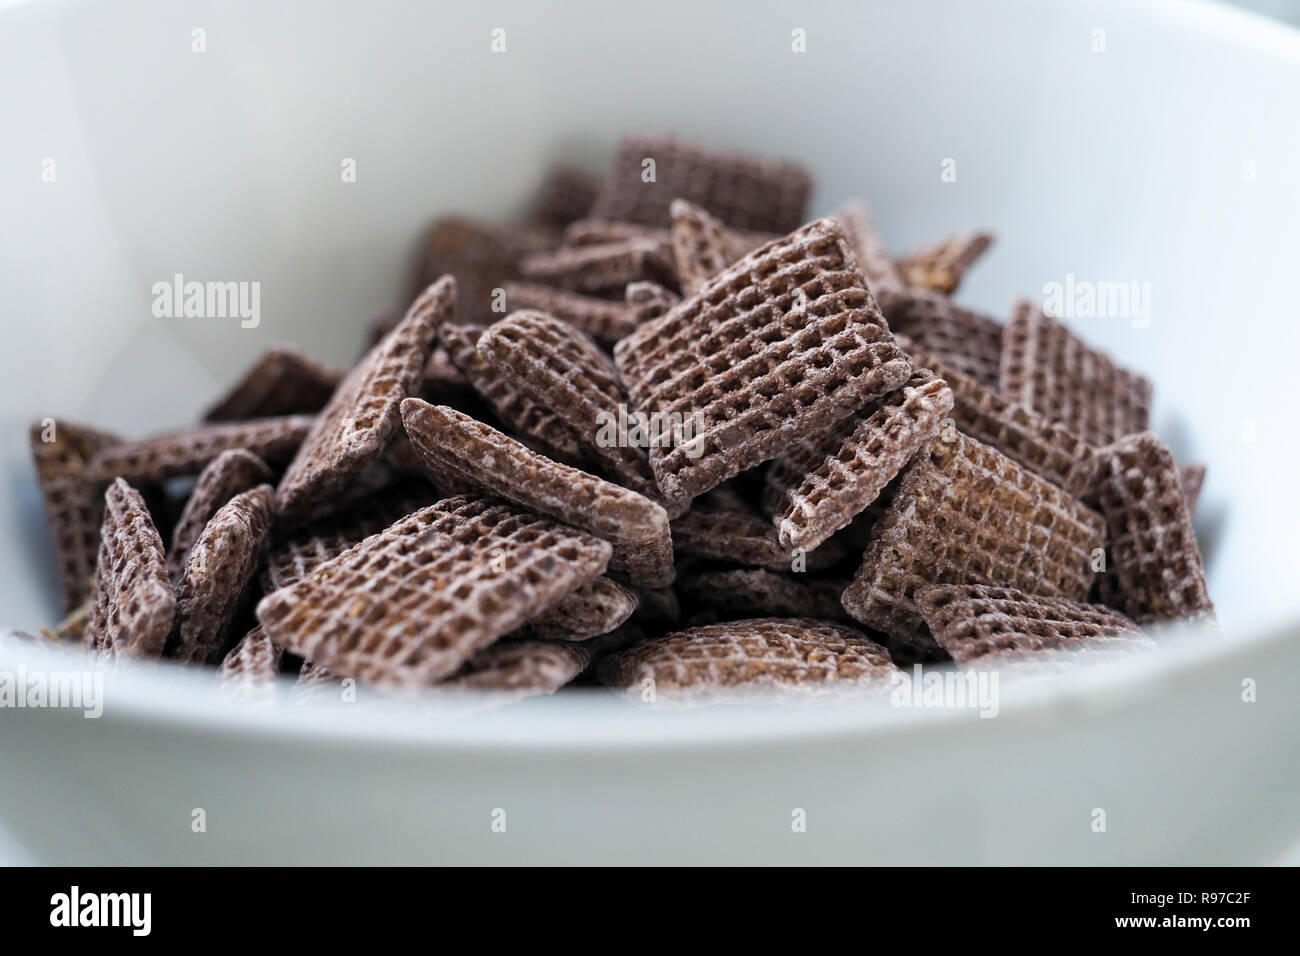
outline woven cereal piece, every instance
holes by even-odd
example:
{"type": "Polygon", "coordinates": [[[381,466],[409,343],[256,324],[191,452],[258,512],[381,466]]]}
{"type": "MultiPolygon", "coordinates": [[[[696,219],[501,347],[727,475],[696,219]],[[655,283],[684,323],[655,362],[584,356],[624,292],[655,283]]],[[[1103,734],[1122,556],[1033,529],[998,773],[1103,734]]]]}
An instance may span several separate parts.
{"type": "Polygon", "coordinates": [[[659,496],[645,449],[627,442],[603,440],[608,424],[617,421],[620,407],[629,403],[611,359],[581,333],[552,316],[525,309],[490,327],[478,341],[479,355],[509,377],[516,387],[561,418],[582,445],[584,453],[621,483],[643,494],[659,496]]]}
{"type": "Polygon", "coordinates": [[[174,658],[186,663],[218,663],[225,650],[230,624],[258,564],[271,523],[273,491],[270,485],[260,485],[231,499],[212,516],[188,554],[184,570],[176,589],[174,658]]]}
{"type": "Polygon", "coordinates": [[[1110,564],[1103,578],[1112,585],[1107,590],[1108,604],[1113,596],[1116,608],[1143,625],[1159,622],[1213,615],[1214,609],[1207,590],[1202,561],[1181,485],[1179,470],[1169,449],[1150,432],[1129,436],[1097,451],[1100,464],[1095,493],[1107,523],[1110,564]]]}
{"type": "Polygon", "coordinates": [[[234,421],[304,413],[315,413],[324,407],[344,375],[344,371],[318,362],[296,349],[285,347],[278,347],[267,350],[233,387],[211,407],[204,417],[207,422],[234,421]]]}
{"type": "Polygon", "coordinates": [[[568,641],[581,641],[611,632],[624,623],[638,607],[638,597],[634,591],[605,577],[598,577],[565,596],[556,605],[523,626],[521,632],[535,638],[568,641]]]}
{"type": "Polygon", "coordinates": [[[455,314],[464,322],[485,324],[499,317],[492,311],[497,291],[505,282],[521,278],[520,262],[526,255],[555,247],[558,238],[552,230],[543,227],[494,224],[458,217],[438,219],[428,230],[419,248],[415,280],[410,297],[415,300],[421,292],[444,275],[453,275],[456,281],[455,314]]]}
{"type": "Polygon", "coordinates": [[[952,408],[954,398],[947,384],[922,368],[902,387],[864,409],[862,413],[794,446],[772,464],[767,476],[770,506],[781,545],[786,548],[816,549],[871,504],[914,456],[938,435],[944,418],[952,408]]]}
{"type": "Polygon", "coordinates": [[[868,286],[883,307],[881,291],[884,287],[902,289],[905,283],[875,226],[866,204],[859,200],[852,200],[835,211],[833,217],[842,227],[859,267],[867,281],[868,286]]]}
{"type": "Polygon", "coordinates": [[[623,139],[616,147],[614,160],[591,212],[594,218],[664,227],[670,225],[670,202],[678,197],[700,206],[735,229],[785,234],[804,221],[804,212],[813,182],[807,171],[797,165],[709,151],[666,137],[636,136],[623,139]],[[646,159],[654,160],[654,182],[643,181],[646,159]]]}
{"type": "Polygon", "coordinates": [[[928,366],[948,383],[954,398],[951,416],[957,429],[995,448],[1018,463],[1077,497],[1085,496],[1096,472],[1097,463],[1094,449],[1064,426],[1025,407],[1011,402],[978,381],[919,351],[914,351],[914,359],[928,366]]]}
{"type": "Polygon", "coordinates": [[[439,691],[486,691],[518,698],[554,693],[581,673],[590,661],[590,654],[583,645],[536,640],[503,640],[475,653],[457,673],[438,685],[439,691]]]}
{"type": "Polygon", "coordinates": [[[647,587],[666,587],[674,578],[673,554],[667,515],[662,506],[638,493],[554,461],[482,423],[449,408],[411,400],[403,404],[403,417],[413,452],[424,474],[441,489],[486,492],[584,529],[610,541],[614,548],[609,568],[626,576],[632,583],[647,587]]]}
{"type": "Polygon", "coordinates": [[[872,528],[870,541],[858,572],[842,596],[843,605],[853,618],[901,642],[922,650],[934,648],[914,599],[917,589],[932,584],[989,584],[1016,587],[1046,596],[1085,601],[1093,576],[1093,561],[1103,539],[1103,519],[1071,495],[974,438],[956,433],[951,441],[939,439],[904,474],[889,508],[872,528]]]}
{"type": "Polygon", "coordinates": [[[580,292],[596,292],[622,289],[631,281],[653,281],[676,285],[676,271],[670,248],[660,243],[643,239],[626,239],[619,241],[562,248],[552,251],[532,253],[523,259],[519,270],[526,279],[580,292]]]}
{"type": "Polygon", "coordinates": [[[220,682],[223,688],[243,691],[273,689],[277,682],[282,651],[265,633],[258,625],[242,638],[223,658],[218,673],[220,682]]]}
{"type": "Polygon", "coordinates": [[[572,223],[565,229],[562,245],[569,247],[604,244],[629,240],[643,240],[659,244],[666,249],[671,245],[671,230],[663,227],[653,227],[635,223],[591,218],[586,218],[572,223]]]}
{"type": "Polygon", "coordinates": [[[74,644],[85,644],[85,629],[89,621],[92,605],[92,601],[89,595],[82,603],[65,615],[53,629],[47,628],[41,628],[41,634],[45,639],[74,644]]]}
{"type": "Polygon", "coordinates": [[[90,594],[99,549],[104,500],[102,488],[90,475],[89,461],[102,449],[121,442],[116,436],[79,425],[50,419],[33,423],[29,434],[30,446],[58,565],[64,612],[70,612],[83,603],[90,594]]]}
{"type": "Polygon", "coordinates": [[[451,359],[467,378],[475,390],[490,406],[500,421],[523,442],[556,460],[568,463],[581,463],[585,457],[577,437],[557,414],[536,402],[515,385],[512,379],[480,356],[476,348],[484,330],[470,326],[444,325],[439,330],[439,339],[446,348],[451,359]]]}
{"type": "Polygon", "coordinates": [[[403,519],[319,567],[303,579],[262,599],[256,613],[268,635],[291,651],[342,674],[380,685],[428,686],[452,674],[477,651],[556,604],[565,595],[604,572],[610,553],[609,544],[582,532],[487,499],[468,497],[447,499],[403,519]]]}
{"type": "Polygon", "coordinates": [[[448,276],[435,282],[413,303],[404,320],[349,373],[315,423],[283,477],[276,491],[276,512],[289,517],[302,517],[315,505],[338,493],[368,466],[380,458],[400,424],[399,404],[419,387],[438,324],[453,317],[456,283],[448,276]]]}
{"type": "Polygon", "coordinates": [[[90,477],[98,481],[108,481],[119,477],[131,483],[149,483],[180,476],[197,475],[225,451],[242,448],[272,464],[281,464],[290,460],[313,427],[314,417],[306,415],[294,415],[229,423],[208,424],[158,435],[138,441],[109,446],[94,455],[89,466],[90,477]]]}
{"type": "Polygon", "coordinates": [[[675,578],[675,569],[672,540],[669,533],[643,541],[620,540],[612,542],[614,548],[609,565],[611,571],[635,586],[643,588],[661,588],[670,586],[675,578]]]}
{"type": "Polygon", "coordinates": [[[339,694],[342,678],[332,670],[309,660],[304,660],[302,664],[292,692],[292,699],[299,703],[308,702],[318,702],[334,698],[339,694]]]}
{"type": "Polygon", "coordinates": [[[610,540],[646,541],[668,535],[668,518],[662,506],[633,491],[548,459],[484,424],[445,406],[433,406],[415,398],[402,402],[402,421],[417,453],[430,472],[445,473],[502,498],[610,540]]]}
{"type": "Polygon", "coordinates": [[[651,282],[630,282],[625,291],[625,302],[629,311],[629,317],[632,328],[629,334],[642,324],[662,316],[681,302],[681,296],[659,284],[651,282]]]}
{"type": "Polygon", "coordinates": [[[161,656],[172,624],[176,598],[165,568],[162,542],[141,495],[121,479],[116,479],[105,493],[104,516],[90,614],[84,633],[86,646],[102,661],[125,657],[156,658],[161,656]]]}
{"type": "Polygon", "coordinates": [[[531,216],[532,221],[550,228],[562,228],[588,214],[600,188],[600,178],[580,168],[566,164],[553,164],[546,172],[535,198],[531,216]]]}
{"type": "Polygon", "coordinates": [[[1192,464],[1183,466],[1179,469],[1181,486],[1183,491],[1189,516],[1195,517],[1196,508],[1207,471],[1206,464],[1192,464]]]}
{"type": "Polygon", "coordinates": [[[916,602],[935,640],[960,665],[992,657],[1002,658],[1049,650],[1088,651],[1120,645],[1151,645],[1133,622],[1115,610],[1102,606],[1046,597],[1012,588],[981,585],[930,585],[916,591],[916,602]]]}
{"type": "Polygon", "coordinates": [[[802,575],[781,574],[759,568],[699,571],[683,576],[676,585],[681,598],[697,613],[702,610],[717,615],[720,621],[755,615],[778,617],[797,617],[830,620],[845,619],[846,615],[840,603],[840,598],[845,582],[810,578],[802,575]]]}
{"type": "Polygon", "coordinates": [[[638,643],[599,663],[598,672],[601,681],[633,702],[674,705],[722,701],[728,696],[820,696],[828,693],[886,689],[897,670],[885,649],[858,630],[833,623],[806,619],[759,618],[698,627],[638,643]]]}
{"type": "Polygon", "coordinates": [[[908,285],[949,295],[956,291],[965,272],[993,243],[995,237],[989,232],[974,230],[960,233],[928,245],[902,258],[899,263],[899,269],[908,285]]]}
{"type": "Polygon", "coordinates": [[[912,370],[864,284],[840,227],[831,220],[819,220],[739,260],[665,316],[642,325],[614,349],[619,371],[637,410],[693,421],[696,431],[689,442],[652,444],[650,462],[665,498],[672,503],[691,499],[728,478],[777,455],[809,433],[830,426],[870,401],[904,384],[912,370]]]}
{"type": "Polygon", "coordinates": [[[413,480],[382,489],[348,502],[346,506],[295,531],[292,536],[274,541],[266,561],[262,582],[266,594],[294,584],[323,564],[374,534],[378,533],[399,520],[436,502],[437,496],[424,480],[413,480]]]}
{"type": "Polygon", "coordinates": [[[431,387],[452,388],[469,386],[468,380],[452,361],[446,349],[436,344],[432,349],[424,370],[422,388],[427,389],[431,387]]]}
{"type": "Polygon", "coordinates": [[[879,294],[879,302],[892,330],[899,336],[909,339],[908,351],[915,356],[923,353],[941,360],[945,366],[969,376],[988,388],[999,389],[999,371],[1003,346],[1003,326],[992,318],[957,305],[947,298],[934,293],[914,290],[898,291],[888,287],[879,294]]]}
{"type": "Polygon", "coordinates": [[[731,563],[783,571],[815,571],[830,567],[846,556],[838,542],[828,542],[815,550],[801,551],[784,547],[777,538],[775,529],[753,508],[720,507],[710,494],[694,502],[691,509],[671,522],[674,549],[681,553],[731,563]]]}
{"type": "Polygon", "coordinates": [[[693,295],[710,279],[754,248],[700,207],[685,200],[677,199],[670,204],[672,247],[679,283],[685,296],[693,295]]]}
{"type": "Polygon", "coordinates": [[[627,304],[542,285],[516,282],[505,284],[506,305],[509,312],[525,309],[542,311],[565,321],[604,346],[610,347],[635,329],[636,323],[627,304]]]}
{"type": "Polygon", "coordinates": [[[242,449],[234,449],[220,454],[203,471],[189,497],[172,534],[171,547],[167,554],[167,565],[170,577],[174,582],[179,581],[184,569],[189,551],[213,515],[233,497],[271,479],[271,471],[260,458],[242,449]]]}
{"type": "Polygon", "coordinates": [[[1000,390],[1003,396],[1054,419],[1096,447],[1148,429],[1152,388],[1149,381],[1114,364],[1105,353],[1087,347],[1062,324],[1046,316],[1039,307],[1024,299],[1016,303],[1012,318],[1004,330],[1000,390]]]}

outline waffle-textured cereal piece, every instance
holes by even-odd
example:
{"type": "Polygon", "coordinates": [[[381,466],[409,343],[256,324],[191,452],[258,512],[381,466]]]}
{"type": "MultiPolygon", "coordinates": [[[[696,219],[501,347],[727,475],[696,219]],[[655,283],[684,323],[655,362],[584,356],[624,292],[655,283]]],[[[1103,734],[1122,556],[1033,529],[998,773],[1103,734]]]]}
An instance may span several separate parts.
{"type": "Polygon", "coordinates": [[[921,369],[902,387],[846,421],[795,445],[774,462],[767,474],[768,490],[773,492],[771,504],[780,543],[787,548],[816,549],[855,517],[866,508],[921,450],[938,435],[944,419],[953,406],[953,395],[947,384],[927,369],[921,369]]]}
{"type": "Polygon", "coordinates": [[[84,632],[86,646],[101,660],[129,657],[160,658],[172,626],[176,597],[165,568],[163,544],[141,495],[124,480],[117,479],[110,484],[105,495],[104,516],[89,619],[84,632]]]}
{"type": "Polygon", "coordinates": [[[919,351],[913,351],[914,359],[932,369],[948,383],[954,397],[951,419],[959,430],[995,448],[1018,463],[1056,484],[1074,496],[1082,498],[1087,492],[1095,474],[1097,465],[1094,448],[1064,426],[1021,405],[1013,403],[973,378],[949,367],[946,363],[919,351]]]}
{"type": "Polygon", "coordinates": [[[528,255],[521,262],[520,271],[526,279],[580,292],[596,292],[622,289],[631,281],[649,281],[676,284],[676,271],[669,246],[643,239],[627,239],[613,242],[567,247],[528,255]]]}
{"type": "Polygon", "coordinates": [[[67,613],[53,629],[42,627],[41,636],[48,640],[77,644],[85,644],[85,629],[89,621],[92,604],[92,599],[88,596],[82,603],[67,613]]]}
{"type": "Polygon", "coordinates": [[[719,561],[782,571],[800,570],[815,571],[830,567],[846,556],[838,542],[829,541],[820,547],[802,551],[782,546],[772,525],[752,508],[719,507],[707,496],[696,501],[688,512],[671,522],[673,546],[678,552],[719,561]]]}
{"type": "Polygon", "coordinates": [[[945,295],[950,295],[955,292],[965,272],[993,243],[994,237],[990,232],[971,230],[954,235],[925,246],[902,258],[899,263],[899,269],[906,281],[912,286],[935,291],[945,295]]]}
{"type": "Polygon", "coordinates": [[[495,290],[502,288],[505,282],[521,278],[520,262],[528,254],[552,248],[557,244],[558,236],[547,227],[494,224],[461,217],[448,217],[437,220],[430,226],[418,250],[414,284],[409,297],[414,300],[431,284],[444,275],[455,276],[455,311],[460,321],[484,325],[500,317],[492,311],[497,298],[495,290]]]}
{"type": "Polygon", "coordinates": [[[1211,615],[1214,609],[1207,590],[1202,561],[1173,454],[1152,434],[1148,432],[1126,437],[1098,451],[1100,466],[1094,491],[1107,524],[1110,563],[1104,577],[1112,586],[1107,590],[1108,604],[1113,594],[1117,608],[1141,625],[1211,615]]]}
{"type": "Polygon", "coordinates": [[[271,640],[260,626],[255,626],[226,654],[221,663],[218,674],[222,687],[243,691],[274,688],[278,679],[282,649],[271,640]]]}
{"type": "Polygon", "coordinates": [[[512,697],[526,697],[553,693],[577,677],[590,662],[590,653],[582,644],[562,643],[539,640],[502,640],[479,651],[463,664],[457,673],[438,685],[439,690],[507,693],[512,697]]]}
{"type": "Polygon", "coordinates": [[[600,178],[578,167],[567,164],[554,164],[546,172],[533,204],[531,219],[538,224],[552,228],[560,229],[586,216],[590,211],[600,188],[600,178]]]}
{"type": "Polygon", "coordinates": [[[709,280],[752,249],[745,241],[737,236],[723,223],[698,206],[685,200],[677,199],[670,204],[672,247],[679,283],[685,296],[693,295],[709,280]]]}
{"type": "Polygon", "coordinates": [[[674,579],[673,554],[667,515],[662,506],[640,494],[555,461],[454,410],[412,400],[402,408],[413,451],[424,474],[442,490],[484,491],[589,531],[608,540],[614,548],[609,567],[642,587],[665,587],[674,579]]]}
{"type": "Polygon", "coordinates": [[[635,702],[675,705],[715,701],[732,694],[815,696],[852,690],[888,688],[897,669],[884,648],[858,630],[830,622],[796,618],[761,618],[697,627],[638,643],[601,662],[597,673],[604,684],[635,702]]]}
{"type": "Polygon", "coordinates": [[[565,229],[562,245],[569,247],[592,245],[600,245],[630,240],[641,240],[658,244],[667,250],[671,245],[671,233],[668,228],[648,226],[636,223],[590,218],[585,218],[572,223],[565,229]]]}
{"type": "Polygon", "coordinates": [[[1059,322],[1046,316],[1038,306],[1026,300],[1019,300],[1004,331],[1000,390],[1004,397],[1031,408],[1059,422],[1094,446],[1104,446],[1127,435],[1143,432],[1148,428],[1152,388],[1149,380],[1115,365],[1106,354],[1088,347],[1059,322]]]}
{"type": "Polygon", "coordinates": [[[334,390],[343,379],[344,371],[314,360],[297,349],[277,346],[265,352],[233,387],[209,409],[203,419],[208,422],[236,421],[277,416],[318,412],[325,406],[334,390]]]}
{"type": "Polygon", "coordinates": [[[272,474],[267,465],[255,455],[242,449],[232,449],[217,456],[203,471],[189,497],[172,534],[171,547],[167,554],[167,567],[172,580],[178,582],[183,572],[189,552],[214,514],[235,496],[271,480],[272,474]]]}
{"type": "Polygon", "coordinates": [[[905,286],[904,280],[877,229],[866,204],[859,200],[852,200],[835,211],[833,217],[842,227],[859,267],[867,281],[868,285],[883,309],[882,287],[901,289],[905,286]]]}
{"type": "Polygon", "coordinates": [[[642,324],[662,316],[681,302],[681,296],[669,289],[654,282],[630,282],[625,291],[625,299],[632,328],[629,334],[642,324]]]}
{"type": "Polygon", "coordinates": [[[338,694],[340,684],[343,678],[329,668],[304,659],[292,692],[292,699],[299,703],[325,700],[338,694]]]}
{"type": "Polygon", "coordinates": [[[934,638],[959,665],[993,656],[998,658],[1055,649],[1086,650],[1131,643],[1150,643],[1130,619],[1109,607],[1042,596],[1013,588],[982,585],[944,585],[925,586],[916,592],[916,602],[934,638]]]}
{"type": "Polygon", "coordinates": [[[446,349],[435,344],[430,353],[429,359],[426,364],[423,377],[423,388],[435,387],[448,388],[469,386],[468,380],[452,361],[446,349]]]}
{"type": "Polygon", "coordinates": [[[613,631],[627,620],[638,607],[638,597],[634,591],[605,577],[598,577],[565,596],[554,606],[526,624],[521,631],[535,638],[568,641],[581,641],[613,631]]]}
{"type": "Polygon", "coordinates": [[[418,389],[438,325],[454,316],[455,281],[444,276],[418,297],[398,327],[368,353],[347,376],[316,421],[276,489],[276,510],[283,515],[296,518],[305,515],[312,507],[338,493],[368,466],[380,458],[400,424],[399,403],[418,389]]]}
{"type": "Polygon", "coordinates": [[[32,423],[29,434],[30,446],[58,565],[64,612],[69,612],[83,603],[90,594],[99,548],[104,499],[102,487],[90,475],[89,463],[100,450],[121,442],[116,436],[68,422],[48,419],[32,423]]]}
{"type": "Polygon", "coordinates": [[[914,356],[923,353],[941,360],[945,366],[969,376],[988,388],[999,389],[999,372],[1003,347],[1003,326],[993,318],[957,305],[947,298],[936,293],[913,290],[899,291],[891,287],[882,290],[879,296],[880,305],[894,333],[909,340],[908,352],[914,356]]]}
{"type": "Polygon", "coordinates": [[[912,369],[868,292],[840,226],[824,218],[739,260],[662,318],[644,324],[615,347],[618,369],[637,409],[696,421],[696,433],[689,442],[652,444],[649,459],[663,494],[670,502],[686,501],[744,470],[773,457],[809,433],[833,424],[875,398],[903,385],[912,369]]]}
{"type": "Polygon", "coordinates": [[[635,329],[636,323],[627,304],[538,284],[515,282],[504,285],[507,309],[512,312],[524,309],[538,310],[564,320],[603,345],[610,347],[635,329]]]}
{"type": "Polygon", "coordinates": [[[613,163],[592,210],[593,218],[640,223],[661,227],[670,225],[670,202],[677,197],[694,203],[736,229],[784,234],[804,222],[804,212],[812,185],[811,175],[800,166],[736,155],[711,152],[667,137],[636,136],[623,139],[617,146],[613,163]],[[654,160],[654,181],[646,181],[649,170],[645,160],[654,160]]]}
{"type": "Polygon", "coordinates": [[[260,560],[261,550],[271,525],[273,492],[271,486],[263,484],[233,497],[212,516],[189,552],[176,592],[174,658],[186,663],[217,663],[221,658],[232,619],[260,560]]]}
{"type": "Polygon", "coordinates": [[[362,681],[390,685],[431,685],[454,673],[472,654],[556,604],[563,596],[605,571],[611,550],[608,543],[545,518],[530,515],[493,500],[466,496],[448,499],[406,517],[321,566],[295,584],[263,598],[256,615],[270,637],[301,656],[362,681]]]}
{"type": "Polygon", "coordinates": [[[914,599],[917,589],[932,584],[985,584],[1015,587],[1046,596],[1084,601],[1093,579],[1093,560],[1103,541],[1103,518],[1064,491],[990,447],[958,432],[948,441],[940,438],[906,470],[889,508],[874,526],[860,569],[842,596],[843,607],[857,620],[905,644],[924,649],[933,647],[914,599]]]}
{"type": "Polygon", "coordinates": [[[390,441],[384,452],[382,459],[383,464],[398,473],[408,475],[426,474],[424,469],[408,437],[403,430],[396,433],[390,441]]]}
{"type": "Polygon", "coordinates": [[[717,615],[720,621],[755,615],[778,617],[796,617],[830,620],[845,619],[846,615],[840,603],[840,595],[846,582],[833,580],[810,578],[805,575],[783,574],[760,568],[697,571],[683,575],[676,586],[681,598],[695,611],[704,610],[717,615]]]}
{"type": "Polygon", "coordinates": [[[1180,482],[1184,495],[1189,516],[1194,517],[1196,512],[1196,508],[1207,471],[1206,465],[1197,463],[1180,467],[1180,482]]]}
{"type": "Polygon", "coordinates": [[[351,500],[342,508],[295,531],[291,536],[273,542],[266,561],[262,582],[266,593],[294,584],[331,559],[410,514],[435,503],[438,497],[425,481],[418,479],[397,484],[351,500]]]}
{"type": "Polygon", "coordinates": [[[438,334],[452,361],[465,375],[477,393],[489,404],[496,415],[521,441],[555,459],[567,463],[582,463],[584,455],[577,437],[559,416],[524,393],[510,378],[479,355],[477,345],[484,330],[470,326],[442,325],[438,334]]]}
{"type": "Polygon", "coordinates": [[[670,586],[675,578],[675,569],[672,540],[669,533],[642,541],[630,541],[623,539],[612,542],[614,550],[610,560],[609,569],[635,586],[645,588],[661,588],[670,586]]]}
{"type": "Polygon", "coordinates": [[[624,441],[607,439],[608,424],[618,420],[620,406],[626,407],[628,400],[609,357],[571,326],[543,313],[524,309],[489,328],[478,341],[479,355],[510,377],[514,385],[561,418],[583,446],[584,453],[623,484],[643,494],[659,495],[645,449],[624,441]]]}
{"type": "Polygon", "coordinates": [[[313,427],[314,417],[307,415],[293,415],[229,423],[208,424],[158,435],[138,441],[108,446],[94,455],[89,466],[90,477],[97,481],[108,481],[120,477],[131,483],[151,483],[174,477],[200,474],[204,468],[225,451],[241,448],[251,452],[270,464],[281,464],[291,459],[313,427]]]}
{"type": "Polygon", "coordinates": [[[611,540],[643,541],[667,536],[668,516],[661,506],[638,493],[544,457],[486,425],[445,406],[433,406],[416,398],[402,402],[403,423],[417,453],[430,472],[445,473],[524,507],[611,540]]]}

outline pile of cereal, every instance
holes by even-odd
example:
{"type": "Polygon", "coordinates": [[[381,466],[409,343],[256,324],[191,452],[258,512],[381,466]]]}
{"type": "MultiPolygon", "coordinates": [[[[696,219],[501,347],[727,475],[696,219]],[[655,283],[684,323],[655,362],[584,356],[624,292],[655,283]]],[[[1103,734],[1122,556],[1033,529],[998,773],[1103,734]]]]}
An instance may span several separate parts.
{"type": "Polygon", "coordinates": [[[32,449],[59,561],[67,618],[47,635],[81,643],[101,662],[133,656],[212,666],[223,686],[250,692],[297,673],[301,691],[347,678],[382,689],[420,687],[434,694],[496,689],[512,699],[598,681],[634,701],[701,702],[734,692],[790,698],[880,690],[903,663],[955,661],[959,666],[1074,650],[1078,657],[1151,645],[1143,627],[1214,614],[1190,517],[1205,468],[1180,465],[1148,428],[1151,386],[1024,300],[1004,325],[949,298],[993,238],[983,231],[956,235],[898,259],[889,255],[862,202],[806,222],[811,176],[797,165],[707,152],[669,138],[624,139],[603,182],[567,166],[548,173],[530,222],[516,226],[442,218],[423,236],[410,308],[363,330],[370,347],[351,370],[337,369],[288,347],[268,350],[193,429],[131,441],[68,421],[33,425],[32,449]]]}

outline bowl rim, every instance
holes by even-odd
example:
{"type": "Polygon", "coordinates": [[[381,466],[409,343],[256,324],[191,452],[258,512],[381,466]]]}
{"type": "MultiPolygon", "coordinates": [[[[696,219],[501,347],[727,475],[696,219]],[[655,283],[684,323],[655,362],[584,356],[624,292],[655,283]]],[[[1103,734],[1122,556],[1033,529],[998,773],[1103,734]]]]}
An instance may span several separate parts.
{"type": "MultiPolygon", "coordinates": [[[[560,695],[498,706],[509,699],[491,693],[459,695],[451,704],[424,696],[385,697],[358,684],[355,703],[292,696],[293,677],[280,677],[274,696],[264,700],[241,699],[222,691],[213,668],[192,668],[170,662],[126,661],[103,670],[103,720],[142,729],[163,726],[174,732],[276,744],[414,748],[444,752],[584,754],[637,751],[779,746],[849,737],[885,740],[983,723],[1003,731],[1043,726],[1073,712],[1134,706],[1233,671],[1233,663],[1257,660],[1300,642],[1300,617],[1287,624],[1226,640],[1212,625],[1174,625],[1156,633],[1157,651],[1113,662],[1075,668],[1051,678],[1006,682],[997,689],[997,719],[985,722],[975,707],[891,707],[890,695],[781,705],[736,702],[719,706],[679,709],[639,707],[602,688],[571,689],[560,695]]],[[[94,673],[79,646],[0,640],[0,673],[94,673]]],[[[42,712],[53,719],[78,722],[86,719],[80,710],[51,708],[42,712]]]]}

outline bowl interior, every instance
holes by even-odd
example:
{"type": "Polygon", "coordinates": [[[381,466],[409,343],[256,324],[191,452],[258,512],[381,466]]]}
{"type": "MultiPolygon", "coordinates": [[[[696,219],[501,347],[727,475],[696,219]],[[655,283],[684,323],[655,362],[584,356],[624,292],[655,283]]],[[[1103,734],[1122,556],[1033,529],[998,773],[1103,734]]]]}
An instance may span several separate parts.
{"type": "Polygon", "coordinates": [[[619,134],[648,130],[804,162],[816,172],[815,214],[857,195],[871,203],[884,236],[897,251],[965,227],[993,228],[999,241],[959,294],[962,301],[1005,319],[1014,296],[1044,297],[1053,285],[1120,283],[1140,297],[1115,314],[1067,319],[1076,332],[1156,382],[1155,427],[1183,461],[1209,465],[1197,522],[1224,631],[1241,635],[1295,617],[1300,518],[1290,417],[1300,395],[1291,277],[1300,258],[1300,126],[1281,120],[1300,99],[1300,44],[1294,34],[1211,6],[1152,3],[873,3],[805,9],[664,2],[626,16],[585,0],[564,5],[342,5],[322,18],[306,3],[179,7],[127,2],[19,5],[0,12],[0,115],[11,147],[0,160],[9,227],[0,237],[0,296],[6,318],[0,524],[0,623],[32,628],[55,614],[53,561],[25,441],[28,422],[49,415],[90,422],[131,435],[186,423],[265,347],[287,341],[335,363],[356,357],[368,315],[401,302],[410,250],[421,226],[439,213],[518,216],[551,160],[569,160],[600,170],[619,134]],[[151,286],[176,276],[261,283],[261,321],[154,318],[151,286]],[[792,51],[794,29],[806,30],[807,53],[792,51]],[[491,51],[493,29],[505,29],[506,52],[491,51]]]}

